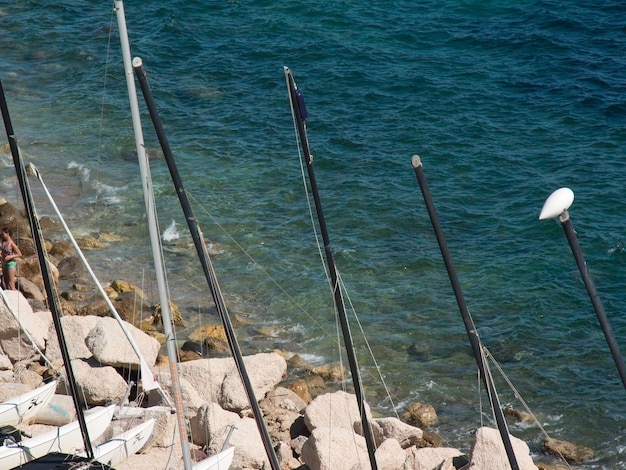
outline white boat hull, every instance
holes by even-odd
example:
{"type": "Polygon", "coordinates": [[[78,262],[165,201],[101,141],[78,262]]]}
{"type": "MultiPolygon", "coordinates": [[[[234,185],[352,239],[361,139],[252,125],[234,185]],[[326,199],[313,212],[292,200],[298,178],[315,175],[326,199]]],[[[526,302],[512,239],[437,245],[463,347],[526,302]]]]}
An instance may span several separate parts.
{"type": "Polygon", "coordinates": [[[0,426],[15,425],[26,422],[30,419],[51,400],[55,392],[56,386],[56,380],[30,391],[0,403],[0,426]]]}
{"type": "MultiPolygon", "coordinates": [[[[84,445],[78,420],[51,431],[24,440],[18,443],[0,447],[0,470],[9,470],[50,453],[57,452],[70,454],[83,449],[84,445]]],[[[85,420],[91,440],[100,437],[108,427],[113,417],[115,405],[101,408],[85,414],[85,420]]]]}
{"type": "MultiPolygon", "coordinates": [[[[95,460],[110,466],[114,466],[126,460],[140,450],[146,443],[150,437],[154,428],[155,420],[151,419],[143,423],[132,428],[127,431],[116,436],[95,447],[93,450],[95,460]]],[[[83,451],[80,455],[86,455],[83,451]]]]}
{"type": "Polygon", "coordinates": [[[195,470],[225,470],[229,469],[233,459],[234,455],[235,447],[231,447],[217,454],[211,456],[199,462],[194,463],[192,467],[195,470]]]}

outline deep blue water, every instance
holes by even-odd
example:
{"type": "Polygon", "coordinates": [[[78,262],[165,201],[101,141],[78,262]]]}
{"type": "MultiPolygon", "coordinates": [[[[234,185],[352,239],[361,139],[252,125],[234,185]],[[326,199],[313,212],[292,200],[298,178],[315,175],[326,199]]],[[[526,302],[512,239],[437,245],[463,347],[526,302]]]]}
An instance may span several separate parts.
{"type": "MultiPolygon", "coordinates": [[[[625,198],[626,108],[626,8],[621,2],[349,1],[190,1],[150,2],[137,0],[124,2],[133,55],[142,57],[180,171],[206,237],[216,244],[213,261],[230,310],[248,318],[250,325],[237,328],[246,353],[276,347],[322,362],[338,359],[332,305],[311,227],[282,67],[289,66],[307,102],[309,139],[336,262],[370,345],[398,408],[416,400],[434,405],[440,417],[439,431],[449,444],[467,450],[470,432],[482,423],[475,363],[411,164],[411,156],[419,153],[464,293],[483,341],[551,437],[590,446],[597,456],[578,469],[626,469],[625,393],[559,222],[537,220],[544,201],[551,192],[566,185],[577,194],[569,213],[619,345],[626,350],[625,198]],[[264,335],[270,325],[274,338],[264,335]]],[[[150,269],[147,230],[141,223],[143,208],[113,3],[73,1],[28,1],[0,4],[0,74],[23,155],[39,168],[75,234],[105,231],[121,237],[107,248],[87,254],[103,282],[120,276],[142,285],[156,300],[150,269]]],[[[162,231],[175,219],[180,237],[164,244],[173,299],[193,321],[212,320],[211,301],[163,160],[156,157],[151,163],[162,231]]],[[[374,378],[375,367],[354,324],[355,340],[371,404],[387,415],[392,407],[374,378]]],[[[527,440],[539,460],[541,435],[537,426],[512,424],[510,432],[527,440]]],[[[8,154],[0,186],[4,198],[20,201],[8,154]]],[[[502,403],[521,408],[512,391],[496,373],[502,403]]],[[[147,147],[159,147],[140,95],[147,147]]],[[[35,187],[41,215],[53,213],[35,187]]]]}

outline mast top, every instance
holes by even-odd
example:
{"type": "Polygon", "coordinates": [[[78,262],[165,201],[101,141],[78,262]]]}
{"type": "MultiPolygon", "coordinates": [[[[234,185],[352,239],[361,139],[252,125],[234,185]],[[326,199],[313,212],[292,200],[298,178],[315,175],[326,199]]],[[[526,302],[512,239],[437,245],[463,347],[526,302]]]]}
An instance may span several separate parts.
{"type": "Polygon", "coordinates": [[[574,201],[574,193],[570,188],[564,187],[553,192],[546,200],[539,216],[539,220],[543,220],[557,217],[567,211],[574,201]]]}

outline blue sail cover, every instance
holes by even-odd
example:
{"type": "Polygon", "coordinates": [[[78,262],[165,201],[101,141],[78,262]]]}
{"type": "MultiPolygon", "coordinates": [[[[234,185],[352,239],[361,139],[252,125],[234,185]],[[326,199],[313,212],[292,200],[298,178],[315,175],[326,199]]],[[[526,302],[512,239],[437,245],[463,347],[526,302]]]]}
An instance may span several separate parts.
{"type": "Polygon", "coordinates": [[[298,108],[300,112],[300,116],[303,121],[305,121],[308,115],[306,107],[302,93],[298,90],[296,88],[295,93],[298,108]]]}

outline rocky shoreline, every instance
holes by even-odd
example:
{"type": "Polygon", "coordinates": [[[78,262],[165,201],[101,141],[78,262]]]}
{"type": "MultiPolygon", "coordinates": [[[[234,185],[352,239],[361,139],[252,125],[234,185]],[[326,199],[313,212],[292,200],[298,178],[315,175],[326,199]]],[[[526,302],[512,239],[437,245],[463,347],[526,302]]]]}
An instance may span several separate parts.
{"type": "MultiPolygon", "coordinates": [[[[355,397],[340,388],[346,373],[339,364],[312,366],[292,351],[276,351],[259,352],[244,359],[282,468],[291,469],[369,468],[366,444],[360,432],[360,420],[355,397]]],[[[194,452],[199,455],[220,451],[233,424],[236,429],[228,442],[236,448],[232,469],[268,468],[267,459],[233,360],[227,356],[227,344],[222,325],[201,325],[190,334],[180,350],[179,371],[194,452]]],[[[108,305],[85,280],[85,270],[69,242],[55,240],[46,243],[52,274],[72,287],[60,292],[64,328],[79,388],[90,406],[121,402],[127,392],[128,379],[136,380],[138,361],[116,321],[111,318],[108,305]]],[[[11,306],[50,363],[46,363],[20,331],[7,306],[0,306],[0,381],[19,382],[32,389],[53,376],[64,375],[50,313],[46,306],[43,285],[27,221],[10,203],[0,200],[0,226],[11,228],[23,254],[18,265],[19,291],[6,291],[11,306]]],[[[449,470],[465,466],[471,458],[473,469],[487,470],[508,468],[508,462],[497,430],[485,427],[477,428],[471,448],[467,451],[441,446],[442,439],[430,430],[437,424],[436,410],[432,405],[414,403],[398,417],[372,417],[373,434],[376,442],[378,467],[382,469],[432,469],[449,470]]],[[[140,387],[132,390],[130,407],[138,409],[143,417],[156,417],[157,423],[149,448],[117,468],[122,469],[157,468],[183,468],[173,434],[176,426],[167,402],[171,378],[167,358],[160,354],[163,341],[158,305],[149,305],[142,291],[126,281],[116,280],[104,288],[164,390],[165,398],[155,391],[143,395],[140,387]]],[[[545,439],[546,462],[533,463],[528,445],[512,436],[514,448],[521,469],[557,470],[566,467],[548,454],[561,454],[571,465],[588,459],[594,455],[591,450],[567,442],[545,439]]],[[[86,236],[80,240],[81,247],[96,249],[107,239],[86,236]]],[[[41,413],[34,424],[46,426],[64,424],[58,415],[41,418],[41,413]]],[[[61,379],[53,403],[67,405],[65,385],[61,379]]],[[[184,325],[184,318],[173,305],[173,322],[184,325]]],[[[121,418],[114,422],[111,433],[130,424],[121,418]]],[[[42,227],[59,228],[53,219],[41,218],[42,227]]],[[[511,412],[511,416],[522,419],[522,413],[511,412]]]]}

